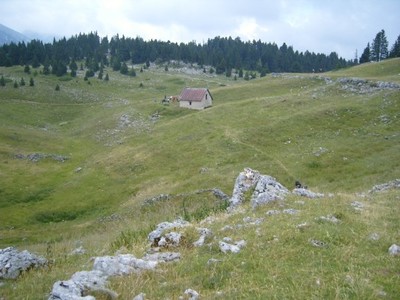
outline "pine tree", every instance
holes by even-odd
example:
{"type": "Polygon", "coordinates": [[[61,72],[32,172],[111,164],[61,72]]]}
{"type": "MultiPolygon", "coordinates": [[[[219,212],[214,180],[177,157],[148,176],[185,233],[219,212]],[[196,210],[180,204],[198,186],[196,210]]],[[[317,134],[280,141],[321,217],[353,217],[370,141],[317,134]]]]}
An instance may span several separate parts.
{"type": "Polygon", "coordinates": [[[25,86],[25,83],[24,78],[21,78],[20,82],[20,86],[25,86]]]}
{"type": "Polygon", "coordinates": [[[30,74],[30,69],[29,65],[25,65],[24,70],[25,73],[30,74]]]}
{"type": "Polygon", "coordinates": [[[14,88],[18,88],[19,86],[17,81],[14,81],[14,86],[13,84],[14,88]]]}
{"type": "Polygon", "coordinates": [[[380,61],[387,58],[388,56],[388,42],[385,33],[386,32],[382,29],[376,36],[372,43],[371,50],[371,60],[374,61],[380,61]]]}
{"type": "Polygon", "coordinates": [[[360,58],[360,61],[359,59],[360,64],[365,63],[370,61],[370,44],[368,43],[366,48],[364,50],[360,58]]]}
{"type": "Polygon", "coordinates": [[[109,81],[109,76],[107,72],[106,75],[104,79],[105,81],[109,81]]]}
{"type": "Polygon", "coordinates": [[[0,86],[2,86],[2,87],[6,85],[5,79],[3,75],[2,75],[0,79],[0,86]]]}
{"type": "Polygon", "coordinates": [[[134,68],[132,67],[129,71],[129,76],[134,77],[136,76],[136,72],[134,68]]]}
{"type": "Polygon", "coordinates": [[[124,62],[121,67],[120,69],[120,73],[125,75],[128,74],[128,68],[126,63],[124,62]]]}
{"type": "Polygon", "coordinates": [[[397,39],[393,45],[391,50],[390,53],[389,57],[393,58],[396,57],[400,57],[400,34],[397,39]]]}
{"type": "Polygon", "coordinates": [[[58,83],[55,88],[55,91],[60,91],[60,87],[58,83]]]}
{"type": "Polygon", "coordinates": [[[34,80],[32,76],[30,79],[30,84],[29,84],[32,88],[34,85],[34,80]]]}

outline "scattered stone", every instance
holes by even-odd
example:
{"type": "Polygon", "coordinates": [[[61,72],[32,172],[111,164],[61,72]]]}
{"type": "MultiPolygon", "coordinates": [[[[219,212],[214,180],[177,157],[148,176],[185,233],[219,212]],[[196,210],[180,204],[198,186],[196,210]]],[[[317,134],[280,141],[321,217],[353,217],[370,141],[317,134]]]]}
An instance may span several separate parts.
{"type": "Polygon", "coordinates": [[[247,223],[249,225],[258,225],[263,224],[261,223],[265,220],[262,218],[254,218],[256,219],[249,217],[245,217],[244,219],[243,217],[243,222],[247,223]]]}
{"type": "Polygon", "coordinates": [[[310,239],[309,241],[311,245],[315,247],[319,247],[322,248],[327,246],[327,244],[325,242],[313,239],[310,239]]]}
{"type": "Polygon", "coordinates": [[[297,201],[295,201],[296,204],[303,205],[305,204],[305,202],[301,200],[297,201]]]}
{"type": "Polygon", "coordinates": [[[319,147],[317,150],[313,151],[313,155],[317,157],[321,156],[323,154],[328,152],[329,151],[328,149],[323,147],[319,147]]]}
{"type": "Polygon", "coordinates": [[[316,193],[304,188],[294,188],[292,192],[293,194],[309,198],[313,199],[314,198],[320,198],[324,197],[324,194],[320,193],[316,193]]]}
{"type": "Polygon", "coordinates": [[[298,231],[304,231],[308,228],[310,227],[308,223],[306,222],[296,225],[296,228],[300,230],[298,231]]]}
{"type": "MultiPolygon", "coordinates": [[[[98,271],[83,271],[75,273],[70,280],[64,281],[58,281],[54,283],[52,291],[48,300],[77,300],[81,299],[90,300],[95,300],[95,297],[91,296],[81,296],[86,292],[90,290],[104,290],[110,292],[113,296],[115,293],[105,288],[107,282],[107,278],[102,272],[98,271]]],[[[111,297],[111,299],[116,299],[116,297],[111,297]]]]}
{"type": "Polygon", "coordinates": [[[146,254],[143,258],[143,260],[150,261],[167,262],[171,262],[180,260],[181,256],[180,253],[176,252],[161,252],[157,253],[150,253],[146,254]]]}
{"type": "Polygon", "coordinates": [[[140,294],[134,297],[133,300],[145,300],[145,294],[144,293],[140,293],[140,294]]]}
{"type": "Polygon", "coordinates": [[[84,246],[81,246],[73,250],[70,254],[71,255],[82,255],[86,253],[86,250],[82,247],[84,246]]]}
{"type": "Polygon", "coordinates": [[[175,247],[179,246],[182,235],[181,233],[175,232],[170,232],[160,238],[157,244],[157,246],[162,247],[171,247],[169,246],[175,247]]]}
{"type": "Polygon", "coordinates": [[[143,205],[151,205],[160,202],[164,201],[169,200],[172,196],[168,194],[161,194],[156,196],[155,196],[151,198],[144,200],[143,205]]]}
{"type": "Polygon", "coordinates": [[[75,173],[77,173],[81,172],[83,168],[81,167],[79,167],[75,169],[75,173]]]}
{"type": "Polygon", "coordinates": [[[15,157],[17,159],[26,159],[32,162],[38,162],[43,159],[50,158],[56,161],[60,162],[64,162],[69,159],[69,157],[57,154],[53,154],[37,153],[33,153],[26,155],[26,156],[22,154],[16,154],[15,157]]]}
{"type": "Polygon", "coordinates": [[[399,246],[395,244],[394,244],[390,246],[388,251],[390,255],[395,256],[396,256],[400,255],[400,246],[399,246]]]}
{"type": "Polygon", "coordinates": [[[224,237],[222,240],[225,242],[229,243],[232,242],[232,238],[228,237],[224,237]]]}
{"type": "Polygon", "coordinates": [[[139,259],[130,254],[120,254],[122,255],[112,256],[96,257],[93,266],[93,270],[102,272],[105,276],[126,275],[133,273],[137,273],[143,270],[153,270],[157,266],[158,262],[156,261],[148,261],[141,259],[139,259]]]}
{"type": "Polygon", "coordinates": [[[233,252],[231,253],[236,253],[240,252],[241,248],[243,248],[246,244],[247,243],[243,240],[240,241],[233,244],[231,244],[221,241],[219,242],[219,246],[220,250],[224,253],[233,252]]]}
{"type": "Polygon", "coordinates": [[[200,238],[192,244],[196,247],[198,247],[203,246],[206,238],[207,237],[212,235],[212,231],[210,229],[206,228],[200,228],[196,229],[198,230],[200,234],[200,238]]]}
{"type": "Polygon", "coordinates": [[[203,174],[208,172],[210,170],[206,167],[202,167],[199,172],[201,173],[199,174],[203,174]]]}
{"type": "Polygon", "coordinates": [[[210,265],[216,263],[222,262],[223,261],[218,259],[212,258],[211,258],[207,261],[207,265],[210,265]]]}
{"type": "Polygon", "coordinates": [[[282,211],[284,214],[295,215],[293,214],[298,214],[299,212],[299,210],[293,209],[289,208],[291,209],[285,209],[282,211]]]}
{"type": "Polygon", "coordinates": [[[368,192],[371,193],[380,192],[396,188],[400,188],[400,179],[396,179],[386,183],[373,186],[373,188],[368,192]]]}
{"type": "Polygon", "coordinates": [[[186,289],[184,293],[189,296],[189,300],[195,300],[199,299],[199,293],[192,289],[186,289]]]}
{"type": "Polygon", "coordinates": [[[354,202],[351,202],[351,206],[357,211],[362,211],[364,207],[364,204],[360,202],[356,201],[352,201],[354,202]]]}
{"type": "Polygon", "coordinates": [[[148,240],[151,242],[152,246],[158,246],[158,244],[165,231],[167,231],[171,229],[181,228],[189,225],[189,222],[185,221],[181,219],[178,219],[172,222],[163,222],[157,225],[157,228],[148,235],[148,240]]]}
{"type": "Polygon", "coordinates": [[[277,210],[268,210],[266,213],[266,215],[271,216],[272,215],[276,215],[281,213],[281,211],[277,210]]]}
{"type": "Polygon", "coordinates": [[[222,231],[232,230],[235,228],[231,225],[225,225],[224,227],[219,230],[222,231]]]}
{"type": "Polygon", "coordinates": [[[332,223],[337,224],[341,221],[334,216],[332,215],[328,215],[326,216],[321,216],[315,219],[318,221],[327,222],[328,222],[332,223]]]}
{"type": "Polygon", "coordinates": [[[31,253],[26,250],[20,252],[16,248],[12,247],[8,247],[0,250],[0,279],[15,279],[22,273],[29,270],[29,269],[43,267],[47,265],[47,260],[44,258],[31,253]]]}
{"type": "Polygon", "coordinates": [[[215,197],[216,197],[221,200],[229,200],[229,196],[219,189],[218,188],[214,188],[213,190],[212,188],[212,191],[215,197]]]}
{"type": "Polygon", "coordinates": [[[380,239],[380,235],[377,233],[371,233],[368,238],[369,240],[374,241],[378,241],[380,239]]]}

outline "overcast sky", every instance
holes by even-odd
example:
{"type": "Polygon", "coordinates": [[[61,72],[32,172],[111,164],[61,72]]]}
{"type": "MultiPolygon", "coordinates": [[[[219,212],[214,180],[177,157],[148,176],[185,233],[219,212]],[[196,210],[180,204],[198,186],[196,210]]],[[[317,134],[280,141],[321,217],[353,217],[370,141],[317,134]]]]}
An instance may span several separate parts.
{"type": "Polygon", "coordinates": [[[174,42],[185,42],[194,41],[201,43],[217,36],[234,38],[239,37],[244,41],[259,39],[264,42],[274,42],[280,46],[284,42],[295,50],[329,54],[333,50],[346,59],[353,59],[357,48],[359,57],[363,50],[381,29],[385,30],[389,43],[389,49],[400,34],[400,0],[236,0],[59,0],[0,0],[0,23],[29,36],[52,37],[69,37],[76,34],[97,31],[99,35],[111,37],[118,33],[127,37],[141,37],[146,40],[155,39],[174,42]]]}

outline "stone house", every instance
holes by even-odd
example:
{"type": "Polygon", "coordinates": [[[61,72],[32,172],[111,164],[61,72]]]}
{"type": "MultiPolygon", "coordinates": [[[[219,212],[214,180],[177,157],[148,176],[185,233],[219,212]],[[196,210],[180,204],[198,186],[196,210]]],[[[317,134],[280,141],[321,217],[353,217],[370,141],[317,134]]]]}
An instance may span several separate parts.
{"type": "Polygon", "coordinates": [[[213,99],[210,92],[207,88],[187,88],[183,89],[179,97],[179,106],[184,108],[197,109],[199,110],[212,106],[212,103],[213,99]]]}

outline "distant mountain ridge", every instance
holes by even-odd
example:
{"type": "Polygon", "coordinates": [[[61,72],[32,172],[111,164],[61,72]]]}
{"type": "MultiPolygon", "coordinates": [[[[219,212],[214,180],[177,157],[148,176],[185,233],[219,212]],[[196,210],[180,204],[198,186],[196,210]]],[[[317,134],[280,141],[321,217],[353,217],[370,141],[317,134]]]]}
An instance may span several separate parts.
{"type": "Polygon", "coordinates": [[[24,41],[27,42],[31,40],[30,38],[8,27],[1,24],[0,25],[0,46],[4,44],[9,44],[13,42],[16,43],[24,41]]]}

